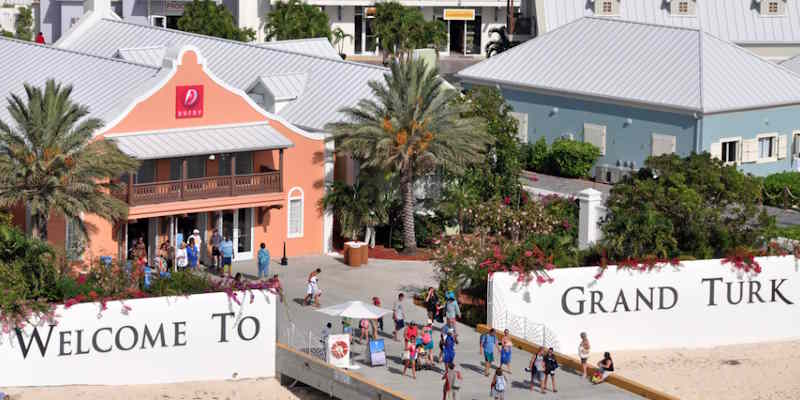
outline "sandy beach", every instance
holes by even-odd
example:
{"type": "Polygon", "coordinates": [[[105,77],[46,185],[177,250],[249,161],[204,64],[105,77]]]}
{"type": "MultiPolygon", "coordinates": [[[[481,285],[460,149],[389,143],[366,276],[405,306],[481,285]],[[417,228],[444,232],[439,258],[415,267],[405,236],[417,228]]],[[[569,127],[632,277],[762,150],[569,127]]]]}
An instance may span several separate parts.
{"type": "MultiPolygon", "coordinates": [[[[800,374],[800,340],[795,341],[726,346],[704,349],[677,349],[646,351],[621,351],[612,353],[616,370],[620,374],[683,399],[694,400],[709,399],[744,400],[769,400],[800,399],[800,382],[797,378],[800,374]]],[[[593,354],[590,360],[594,362],[602,358],[602,354],[593,354]]]]}
{"type": "Polygon", "coordinates": [[[246,379],[234,381],[207,381],[170,384],[114,386],[74,386],[39,388],[5,388],[0,390],[10,394],[12,400],[164,400],[294,400],[320,398],[312,395],[302,388],[298,390],[299,397],[280,385],[276,379],[246,379]]]}

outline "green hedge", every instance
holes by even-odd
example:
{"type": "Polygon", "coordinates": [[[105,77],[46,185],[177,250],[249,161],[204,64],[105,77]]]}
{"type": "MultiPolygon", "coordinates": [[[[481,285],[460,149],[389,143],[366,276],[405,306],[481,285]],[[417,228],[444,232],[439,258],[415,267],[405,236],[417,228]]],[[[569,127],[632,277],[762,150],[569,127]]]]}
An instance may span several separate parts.
{"type": "Polygon", "coordinates": [[[541,138],[533,144],[526,145],[524,152],[526,169],[536,172],[571,178],[577,178],[588,177],[594,163],[601,154],[598,148],[592,144],[566,139],[556,139],[549,149],[544,138],[541,138]]]}
{"type": "Polygon", "coordinates": [[[788,205],[797,204],[800,200],[800,172],[783,172],[770,175],[764,178],[763,182],[764,192],[764,203],[768,205],[783,207],[784,203],[784,189],[788,188],[792,196],[787,197],[788,205]]]}

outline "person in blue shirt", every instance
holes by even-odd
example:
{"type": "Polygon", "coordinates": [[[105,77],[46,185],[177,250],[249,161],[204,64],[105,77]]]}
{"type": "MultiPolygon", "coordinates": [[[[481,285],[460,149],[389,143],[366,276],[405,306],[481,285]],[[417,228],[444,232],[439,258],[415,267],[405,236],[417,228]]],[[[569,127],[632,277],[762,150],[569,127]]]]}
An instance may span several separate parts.
{"type": "Polygon", "coordinates": [[[485,365],[485,376],[489,376],[492,367],[492,363],[494,358],[494,350],[497,344],[497,339],[495,335],[495,330],[493,327],[488,333],[484,334],[480,337],[480,346],[484,357],[485,365]]]}
{"type": "Polygon", "coordinates": [[[260,249],[258,253],[258,278],[267,277],[269,276],[268,271],[269,264],[270,260],[270,253],[266,248],[265,243],[262,242],[260,245],[260,249]]]}
{"type": "Polygon", "coordinates": [[[195,245],[194,238],[190,237],[188,245],[186,248],[186,251],[189,268],[193,270],[196,270],[198,263],[198,250],[195,245]]]}
{"type": "Polygon", "coordinates": [[[227,275],[231,275],[232,271],[233,249],[233,243],[229,237],[225,236],[223,241],[220,246],[220,250],[222,254],[222,269],[223,273],[227,268],[227,275]]]}

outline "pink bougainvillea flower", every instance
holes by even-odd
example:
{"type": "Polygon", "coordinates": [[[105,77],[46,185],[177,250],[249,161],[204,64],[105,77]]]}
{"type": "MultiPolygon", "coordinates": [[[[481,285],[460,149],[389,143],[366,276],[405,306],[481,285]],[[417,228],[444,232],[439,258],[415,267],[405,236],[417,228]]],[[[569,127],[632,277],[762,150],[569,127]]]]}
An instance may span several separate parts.
{"type": "Polygon", "coordinates": [[[527,257],[531,257],[533,254],[533,252],[529,250],[526,250],[524,253],[525,256],[527,257]]]}
{"type": "Polygon", "coordinates": [[[504,203],[507,205],[509,205],[511,202],[511,200],[509,196],[506,196],[504,199],[504,203]]]}
{"type": "Polygon", "coordinates": [[[83,274],[80,274],[77,279],[78,283],[82,285],[85,284],[86,280],[87,280],[87,276],[83,274]]]}
{"type": "Polygon", "coordinates": [[[93,290],[89,292],[89,296],[92,300],[96,300],[98,298],[98,294],[93,290]]]}

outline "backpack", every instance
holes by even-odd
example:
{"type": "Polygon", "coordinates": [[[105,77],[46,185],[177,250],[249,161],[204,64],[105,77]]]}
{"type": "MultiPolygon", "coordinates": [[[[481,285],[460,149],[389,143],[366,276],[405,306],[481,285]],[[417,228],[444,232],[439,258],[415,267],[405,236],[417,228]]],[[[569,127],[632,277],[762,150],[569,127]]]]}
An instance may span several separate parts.
{"type": "Polygon", "coordinates": [[[496,379],[495,386],[495,390],[498,392],[504,392],[505,386],[504,377],[502,376],[497,376],[496,379]]]}

